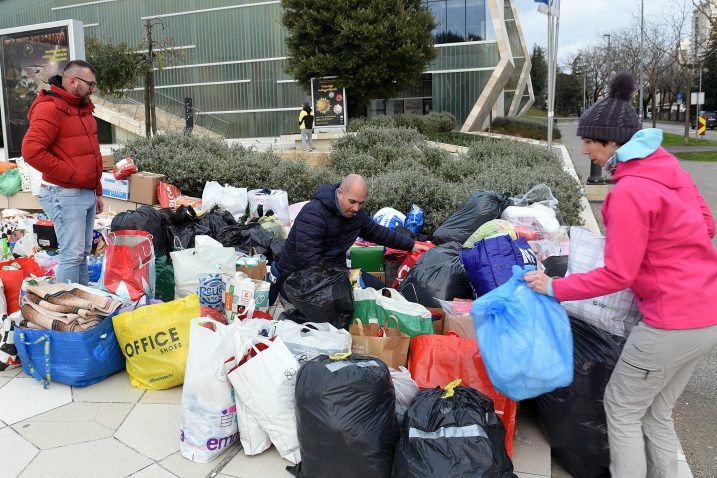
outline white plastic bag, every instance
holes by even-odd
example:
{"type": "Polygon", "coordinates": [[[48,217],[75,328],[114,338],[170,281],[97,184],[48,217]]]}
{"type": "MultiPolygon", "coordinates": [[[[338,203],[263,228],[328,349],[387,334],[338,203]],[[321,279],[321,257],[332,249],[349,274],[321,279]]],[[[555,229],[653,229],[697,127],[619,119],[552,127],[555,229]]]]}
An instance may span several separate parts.
{"type": "Polygon", "coordinates": [[[239,438],[234,393],[226,374],[225,361],[234,354],[237,334],[236,329],[207,318],[196,318],[191,321],[189,348],[182,395],[181,416],[180,451],[183,456],[194,462],[207,463],[222,453],[239,438]]]}
{"type": "Polygon", "coordinates": [[[251,218],[258,218],[266,215],[269,211],[273,211],[273,215],[277,216],[281,222],[283,226],[289,227],[289,211],[288,196],[287,192],[283,190],[257,189],[248,192],[249,213],[251,218]]]}
{"type": "Polygon", "coordinates": [[[536,203],[529,207],[508,206],[501,215],[501,219],[505,220],[514,225],[524,225],[533,222],[537,223],[536,227],[548,234],[554,235],[560,233],[560,225],[553,210],[548,207],[536,203]]]}
{"type": "Polygon", "coordinates": [[[228,374],[238,399],[257,420],[283,458],[295,464],[301,462],[296,425],[295,406],[295,387],[299,364],[281,339],[277,337],[272,341],[259,337],[244,342],[242,349],[237,355],[240,365],[228,374]],[[248,354],[253,355],[242,363],[242,358],[248,354]]]}
{"type": "Polygon", "coordinates": [[[26,233],[16,242],[13,248],[13,253],[25,257],[30,256],[34,253],[34,248],[39,248],[38,239],[37,234],[33,233],[26,233]]]}
{"type": "MultiPolygon", "coordinates": [[[[628,289],[608,295],[582,300],[561,302],[561,304],[569,315],[587,322],[610,333],[624,337],[628,336],[633,327],[637,324],[641,317],[633,293],[628,289]]],[[[594,269],[604,266],[604,259],[605,237],[596,234],[586,228],[578,227],[570,227],[570,249],[566,277],[572,274],[588,272],[594,269]]]]}
{"type": "Polygon", "coordinates": [[[290,205],[288,209],[289,215],[289,228],[293,227],[294,222],[301,210],[309,201],[302,202],[296,203],[290,205]]]}
{"type": "Polygon", "coordinates": [[[405,413],[411,405],[416,395],[419,391],[419,387],[413,379],[408,369],[402,366],[397,369],[390,368],[390,372],[395,391],[396,399],[396,413],[401,424],[405,413]]]}
{"type": "Polygon", "coordinates": [[[198,292],[200,278],[205,277],[209,274],[225,274],[234,273],[236,267],[235,265],[238,255],[233,247],[225,247],[210,237],[200,235],[195,238],[196,247],[179,251],[174,251],[170,253],[174,269],[175,289],[176,299],[198,292]]]}
{"type": "Polygon", "coordinates": [[[352,341],[350,333],[343,329],[338,329],[329,323],[317,323],[309,322],[302,324],[298,324],[290,320],[282,320],[277,322],[275,331],[276,335],[281,338],[298,361],[302,363],[322,354],[333,355],[340,353],[350,352],[352,341]]]}
{"type": "Polygon", "coordinates": [[[237,219],[246,214],[246,210],[248,203],[248,193],[246,188],[238,188],[227,185],[222,186],[221,184],[215,181],[209,181],[205,183],[202,195],[202,204],[201,209],[206,212],[211,210],[213,206],[218,206],[228,211],[237,219]]]}
{"type": "Polygon", "coordinates": [[[397,210],[393,208],[388,207],[384,207],[374,214],[373,221],[378,224],[393,230],[399,225],[403,226],[407,217],[404,214],[397,210]]]}

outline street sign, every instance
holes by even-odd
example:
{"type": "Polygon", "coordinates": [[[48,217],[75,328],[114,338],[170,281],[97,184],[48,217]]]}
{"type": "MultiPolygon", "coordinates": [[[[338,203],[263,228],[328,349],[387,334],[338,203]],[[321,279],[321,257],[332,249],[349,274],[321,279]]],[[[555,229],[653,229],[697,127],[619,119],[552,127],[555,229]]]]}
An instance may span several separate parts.
{"type": "Polygon", "coordinates": [[[698,93],[691,93],[691,105],[697,105],[695,104],[704,105],[705,101],[705,94],[704,92],[700,92],[698,98],[698,93]]]}
{"type": "Polygon", "coordinates": [[[700,135],[704,137],[706,130],[706,125],[707,119],[705,115],[701,115],[698,119],[698,130],[700,135]]]}
{"type": "Polygon", "coordinates": [[[678,93],[676,96],[676,100],[677,104],[682,104],[684,100],[684,96],[682,93],[678,93]]]}

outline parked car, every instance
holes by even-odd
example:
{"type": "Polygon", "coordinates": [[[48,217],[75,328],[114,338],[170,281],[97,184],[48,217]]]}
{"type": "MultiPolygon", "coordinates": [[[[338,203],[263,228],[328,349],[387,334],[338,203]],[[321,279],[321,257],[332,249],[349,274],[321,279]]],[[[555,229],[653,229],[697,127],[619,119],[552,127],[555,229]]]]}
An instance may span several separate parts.
{"type": "MultiPolygon", "coordinates": [[[[717,128],[717,112],[711,111],[707,111],[703,113],[707,120],[706,123],[706,129],[713,129],[717,128]]],[[[694,129],[695,127],[695,118],[692,118],[690,122],[691,128],[694,129]]]]}

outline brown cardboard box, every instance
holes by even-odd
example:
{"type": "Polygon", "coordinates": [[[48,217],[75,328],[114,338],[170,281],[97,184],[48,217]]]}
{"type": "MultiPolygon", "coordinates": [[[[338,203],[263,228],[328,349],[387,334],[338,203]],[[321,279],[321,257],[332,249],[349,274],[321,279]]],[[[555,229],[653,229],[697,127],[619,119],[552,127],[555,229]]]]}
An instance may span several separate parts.
{"type": "Polygon", "coordinates": [[[113,155],[103,155],[102,158],[102,165],[103,171],[110,171],[113,169],[114,165],[115,164],[113,155]]]}
{"type": "Polygon", "coordinates": [[[445,320],[444,331],[452,330],[462,337],[470,339],[476,339],[476,336],[471,315],[467,314],[468,315],[446,315],[445,320]]]}
{"type": "Polygon", "coordinates": [[[434,329],[434,333],[439,335],[443,335],[444,329],[444,318],[445,314],[442,308],[430,308],[426,308],[430,311],[432,318],[432,324],[434,329]]]}
{"type": "Polygon", "coordinates": [[[130,176],[130,186],[129,201],[141,204],[154,205],[160,204],[157,197],[157,187],[160,180],[166,177],[161,174],[146,172],[139,172],[130,176]]]}
{"type": "Polygon", "coordinates": [[[365,272],[375,277],[380,280],[385,284],[386,281],[386,277],[385,272],[365,272]]]}

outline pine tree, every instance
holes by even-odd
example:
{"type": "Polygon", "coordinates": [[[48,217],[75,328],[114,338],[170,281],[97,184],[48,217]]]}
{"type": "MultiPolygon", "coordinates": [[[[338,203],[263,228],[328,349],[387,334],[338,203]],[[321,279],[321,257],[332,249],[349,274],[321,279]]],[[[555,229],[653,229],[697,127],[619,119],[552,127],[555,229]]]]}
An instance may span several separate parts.
{"type": "Polygon", "coordinates": [[[536,108],[545,108],[546,99],[547,79],[547,66],[545,54],[545,50],[535,43],[531,57],[531,78],[535,99],[536,108]]]}

